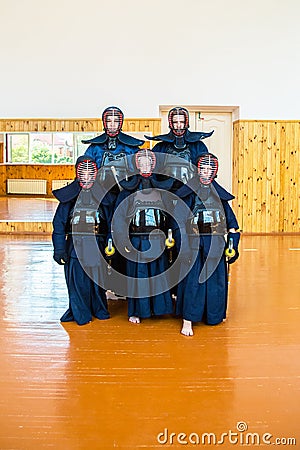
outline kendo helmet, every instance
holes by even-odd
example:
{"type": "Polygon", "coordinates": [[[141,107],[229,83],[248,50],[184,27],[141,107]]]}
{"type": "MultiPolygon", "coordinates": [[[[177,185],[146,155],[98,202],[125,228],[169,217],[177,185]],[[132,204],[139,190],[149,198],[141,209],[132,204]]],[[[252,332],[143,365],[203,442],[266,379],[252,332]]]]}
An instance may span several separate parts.
{"type": "Polygon", "coordinates": [[[218,158],[214,155],[210,153],[205,153],[199,157],[197,164],[197,171],[200,179],[200,183],[207,186],[208,185],[212,183],[212,181],[216,178],[218,170],[218,158]]]}
{"type": "Polygon", "coordinates": [[[189,127],[189,113],[186,108],[180,107],[174,107],[169,111],[168,115],[168,119],[169,127],[172,131],[175,136],[183,136],[186,131],[189,127]],[[178,125],[179,123],[184,125],[178,125]]]}
{"type": "Polygon", "coordinates": [[[106,133],[109,137],[116,137],[120,132],[122,128],[124,118],[124,114],[123,113],[118,107],[112,106],[107,108],[103,111],[102,118],[103,126],[106,133]]]}
{"type": "Polygon", "coordinates": [[[151,150],[147,149],[140,149],[135,155],[135,161],[136,167],[139,171],[141,176],[145,178],[151,176],[156,165],[156,157],[155,153],[151,150]]]}
{"type": "Polygon", "coordinates": [[[92,158],[88,156],[82,155],[77,159],[75,167],[76,167],[76,177],[79,184],[82,189],[86,190],[90,189],[93,185],[96,179],[98,169],[96,163],[92,158]]]}

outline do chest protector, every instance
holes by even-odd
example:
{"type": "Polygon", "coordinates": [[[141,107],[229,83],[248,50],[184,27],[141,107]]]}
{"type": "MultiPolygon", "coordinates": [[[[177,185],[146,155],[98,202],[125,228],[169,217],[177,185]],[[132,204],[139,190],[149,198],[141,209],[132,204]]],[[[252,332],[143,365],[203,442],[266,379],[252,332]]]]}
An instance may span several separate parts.
{"type": "Polygon", "coordinates": [[[165,174],[171,177],[176,179],[177,183],[180,181],[185,184],[193,177],[195,173],[191,159],[190,151],[188,147],[180,151],[175,149],[171,144],[167,149],[167,154],[165,158],[165,174]],[[176,155],[176,158],[172,157],[176,155]],[[180,160],[177,159],[180,158],[180,160]]]}
{"type": "Polygon", "coordinates": [[[163,205],[159,194],[154,191],[149,194],[145,194],[140,191],[135,194],[135,199],[131,210],[128,215],[131,219],[129,227],[129,231],[130,235],[146,235],[155,230],[161,230],[167,233],[167,216],[162,209],[163,205]]]}
{"type": "Polygon", "coordinates": [[[70,221],[71,229],[70,231],[72,235],[97,235],[95,236],[106,235],[108,232],[108,227],[102,208],[93,197],[91,191],[87,190],[88,191],[82,191],[78,198],[76,203],[71,213],[70,221]]]}
{"type": "Polygon", "coordinates": [[[188,230],[189,234],[197,234],[195,235],[210,234],[225,235],[227,232],[227,227],[225,214],[220,199],[214,195],[210,189],[211,188],[205,188],[210,190],[210,192],[206,200],[202,202],[200,198],[197,195],[194,207],[192,212],[193,214],[189,221],[189,225],[188,230]]]}
{"type": "Polygon", "coordinates": [[[119,191],[120,187],[118,188],[120,180],[127,179],[129,171],[126,158],[126,152],[121,152],[116,154],[109,152],[105,152],[103,156],[101,164],[101,168],[98,173],[98,178],[101,183],[107,182],[111,182],[117,185],[113,190],[119,191]]]}

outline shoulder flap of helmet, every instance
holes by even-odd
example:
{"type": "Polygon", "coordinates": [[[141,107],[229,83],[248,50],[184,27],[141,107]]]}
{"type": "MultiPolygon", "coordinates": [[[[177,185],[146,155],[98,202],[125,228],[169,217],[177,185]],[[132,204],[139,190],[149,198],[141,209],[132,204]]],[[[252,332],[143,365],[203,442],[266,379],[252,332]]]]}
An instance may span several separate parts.
{"type": "Polygon", "coordinates": [[[53,190],[52,192],[55,197],[62,203],[64,203],[68,202],[72,200],[78,196],[81,190],[80,186],[77,180],[75,179],[72,183],[59,189],[53,190]]]}
{"type": "Polygon", "coordinates": [[[226,190],[214,180],[212,183],[217,193],[221,200],[228,201],[232,200],[236,197],[234,196],[226,190]]]}
{"type": "Polygon", "coordinates": [[[214,133],[214,130],[210,132],[192,132],[188,130],[187,129],[185,136],[184,134],[185,141],[190,143],[199,141],[209,137],[214,133]]]}
{"type": "Polygon", "coordinates": [[[106,133],[104,133],[100,135],[95,137],[88,140],[82,140],[81,142],[85,144],[101,144],[105,143],[108,139],[108,137],[106,133]]]}
{"type": "Polygon", "coordinates": [[[151,137],[151,136],[144,135],[146,139],[151,140],[157,141],[170,142],[174,142],[175,138],[175,137],[171,131],[167,134],[164,134],[151,137]]]}
{"type": "Polygon", "coordinates": [[[142,140],[141,140],[129,135],[122,132],[121,132],[117,135],[117,139],[122,143],[125,145],[127,145],[137,147],[141,145],[146,141],[142,140]]]}

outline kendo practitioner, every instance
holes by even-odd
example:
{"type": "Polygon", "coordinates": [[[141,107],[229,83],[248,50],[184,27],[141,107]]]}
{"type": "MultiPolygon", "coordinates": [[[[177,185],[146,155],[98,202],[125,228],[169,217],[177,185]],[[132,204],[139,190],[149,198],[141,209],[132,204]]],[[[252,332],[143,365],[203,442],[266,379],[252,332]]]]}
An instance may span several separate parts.
{"type": "MultiPolygon", "coordinates": [[[[121,245],[127,254],[126,271],[129,291],[131,295],[127,297],[128,303],[128,313],[129,321],[133,323],[140,323],[141,319],[173,313],[172,299],[169,290],[167,277],[161,277],[160,281],[153,281],[151,278],[166,271],[169,265],[168,251],[166,247],[166,235],[169,229],[169,218],[167,212],[171,206],[167,204],[168,198],[164,194],[171,188],[173,180],[167,179],[159,182],[153,173],[156,161],[155,155],[151,150],[141,149],[134,156],[136,169],[140,172],[121,182],[122,190],[117,199],[115,212],[116,220],[112,228],[112,235],[116,246],[121,245]],[[141,285],[139,281],[135,282],[132,278],[147,279],[147,287],[141,285]],[[125,229],[129,232],[129,241],[125,239],[126,234],[125,229]],[[151,245],[149,238],[151,232],[151,245]],[[156,251],[159,256],[155,256],[156,251]]],[[[173,247],[173,243],[167,247],[173,247]]],[[[172,239],[167,241],[171,243],[172,239]]]]}
{"type": "MultiPolygon", "coordinates": [[[[164,175],[158,175],[158,179],[164,179],[168,177],[173,178],[172,191],[175,195],[178,195],[178,189],[192,179],[195,174],[195,166],[196,162],[202,154],[209,152],[203,140],[213,135],[213,131],[208,133],[202,132],[193,132],[189,131],[189,113],[187,109],[182,107],[174,107],[168,113],[169,133],[152,137],[145,136],[148,140],[159,141],[153,148],[153,152],[164,154],[163,160],[161,157],[159,167],[164,175]]],[[[177,289],[175,285],[171,290],[175,298],[177,289]]],[[[173,252],[173,258],[176,259],[177,255],[177,245],[173,252]]],[[[172,228],[177,227],[173,223],[172,228]]]]}
{"type": "Polygon", "coordinates": [[[64,265],[64,269],[69,298],[69,307],[61,318],[61,322],[76,321],[79,326],[91,322],[93,316],[101,320],[109,318],[105,291],[100,287],[101,281],[101,264],[98,251],[104,248],[108,232],[108,213],[105,206],[98,201],[103,197],[100,185],[96,182],[97,168],[95,161],[91,157],[83,155],[79,157],[76,163],[76,179],[69,185],[60,189],[53,191],[54,196],[60,201],[53,220],[53,231],[52,238],[54,249],[54,259],[59,265],[64,265]]]}
{"type": "MultiPolygon", "coordinates": [[[[228,202],[235,197],[229,193],[214,180],[218,170],[218,159],[208,152],[200,157],[197,164],[198,176],[193,178],[188,185],[183,186],[179,194],[189,207],[192,213],[186,220],[186,234],[182,237],[183,244],[189,248],[190,255],[196,251],[196,259],[191,269],[178,287],[176,307],[176,314],[183,318],[182,334],[189,336],[193,335],[192,323],[203,321],[209,325],[216,325],[222,322],[226,317],[228,289],[227,274],[227,263],[232,264],[239,257],[238,248],[240,236],[237,220],[233,211],[228,202]],[[194,192],[188,190],[191,186],[194,192]],[[225,239],[227,233],[227,244],[225,239]]],[[[185,251],[186,264],[188,259],[185,251]]]]}
{"type": "Polygon", "coordinates": [[[148,140],[159,141],[153,148],[153,152],[165,153],[164,172],[167,176],[174,177],[177,181],[173,185],[173,190],[176,190],[182,183],[186,183],[192,178],[195,173],[194,166],[201,155],[208,152],[207,146],[203,143],[203,139],[211,136],[213,131],[208,133],[202,132],[193,132],[189,131],[189,114],[186,108],[180,107],[175,107],[170,110],[168,114],[168,120],[170,131],[169,133],[152,137],[145,136],[148,140]],[[173,158],[172,156],[184,159],[179,162],[177,158],[173,158]]]}
{"type": "MultiPolygon", "coordinates": [[[[122,132],[124,117],[123,113],[120,108],[114,106],[110,106],[103,111],[102,118],[104,133],[89,140],[81,141],[86,144],[90,144],[85,153],[85,155],[92,157],[95,161],[99,170],[98,177],[99,182],[104,185],[109,186],[109,193],[110,209],[113,211],[115,204],[116,198],[121,189],[120,180],[127,178],[128,171],[133,169],[128,167],[128,162],[126,156],[136,153],[144,141],[131,136],[122,132]]],[[[124,261],[120,254],[116,252],[112,260],[112,265],[116,270],[121,271],[124,265],[124,261]]]]}
{"type": "Polygon", "coordinates": [[[139,149],[137,148],[145,142],[122,132],[122,129],[124,117],[123,112],[118,107],[110,106],[103,111],[102,118],[104,133],[91,139],[81,141],[85,144],[90,144],[85,153],[85,155],[92,157],[96,162],[98,169],[103,166],[115,167],[119,160],[127,155],[133,154],[139,149]]]}

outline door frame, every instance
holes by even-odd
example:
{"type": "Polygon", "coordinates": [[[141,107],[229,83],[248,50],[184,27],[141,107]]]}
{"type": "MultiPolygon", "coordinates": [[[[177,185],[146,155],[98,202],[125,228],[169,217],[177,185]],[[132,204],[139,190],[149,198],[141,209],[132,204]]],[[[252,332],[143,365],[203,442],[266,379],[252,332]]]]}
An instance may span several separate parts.
{"type": "MultiPolygon", "coordinates": [[[[232,176],[233,166],[233,123],[238,120],[239,120],[240,108],[239,106],[227,105],[188,105],[180,105],[181,106],[185,108],[189,111],[190,115],[190,127],[191,131],[196,129],[196,112],[205,113],[218,114],[223,113],[230,114],[231,120],[231,129],[229,130],[230,142],[230,149],[229,147],[230,155],[230,168],[229,177],[226,182],[227,188],[231,191],[232,186],[233,182],[232,176]]],[[[179,105],[165,105],[159,105],[159,113],[161,120],[161,133],[169,133],[169,128],[167,120],[167,114],[169,110],[179,105]]]]}
{"type": "MultiPolygon", "coordinates": [[[[231,113],[232,123],[240,119],[240,107],[235,105],[159,105],[159,116],[162,120],[164,118],[164,114],[174,107],[179,106],[186,108],[190,113],[202,112],[217,113],[231,113]]],[[[163,133],[166,124],[162,122],[162,128],[161,132],[163,133]]],[[[195,129],[195,123],[190,123],[191,127],[195,129]]],[[[195,117],[195,114],[192,115],[195,117]]]]}

